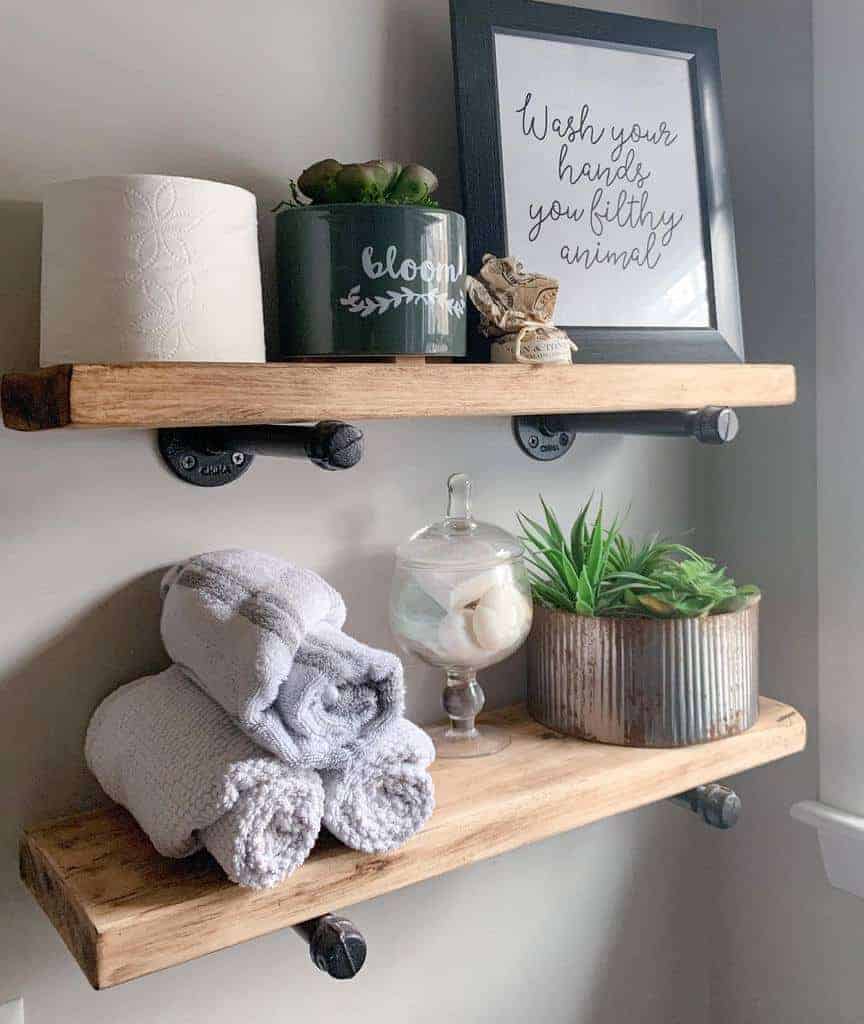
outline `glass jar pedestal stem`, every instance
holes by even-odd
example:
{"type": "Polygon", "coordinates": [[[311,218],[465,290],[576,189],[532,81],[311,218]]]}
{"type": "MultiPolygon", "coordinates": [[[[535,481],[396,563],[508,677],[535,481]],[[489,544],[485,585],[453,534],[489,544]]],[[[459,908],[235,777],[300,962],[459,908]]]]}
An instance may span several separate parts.
{"type": "Polygon", "coordinates": [[[429,732],[435,743],[438,758],[479,757],[497,753],[510,744],[510,735],[503,730],[492,726],[477,725],[476,717],[484,706],[485,696],[473,670],[448,670],[442,702],[450,721],[446,724],[432,728],[429,732]]]}

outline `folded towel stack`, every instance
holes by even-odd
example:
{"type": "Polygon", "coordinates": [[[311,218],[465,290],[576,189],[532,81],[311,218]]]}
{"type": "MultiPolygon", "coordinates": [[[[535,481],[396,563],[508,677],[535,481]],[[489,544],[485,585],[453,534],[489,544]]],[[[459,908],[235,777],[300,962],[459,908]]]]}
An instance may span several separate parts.
{"type": "Polygon", "coordinates": [[[162,673],[122,686],[102,702],[90,721],[85,750],[87,761],[108,796],[129,809],[159,852],[168,857],[184,857],[206,846],[233,881],[258,888],[274,884],[304,862],[317,837],[323,813],[324,797],[321,779],[311,770],[290,768],[258,747],[234,725],[224,711],[191,683],[180,667],[173,666],[162,673]]]}
{"type": "Polygon", "coordinates": [[[235,882],[256,887],[276,884],[306,859],[322,822],[347,845],[366,852],[390,852],[422,828],[435,806],[429,767],[435,752],[428,735],[403,718],[404,688],[401,663],[394,655],[365,646],[342,632],[346,612],[341,596],[316,574],[257,551],[230,550],[201,555],[168,571],[163,580],[162,638],[175,665],[164,673],[125,686],[105,700],[93,717],[87,740],[87,761],[108,794],[129,809],[163,855],[184,856],[205,845],[235,882]]]}

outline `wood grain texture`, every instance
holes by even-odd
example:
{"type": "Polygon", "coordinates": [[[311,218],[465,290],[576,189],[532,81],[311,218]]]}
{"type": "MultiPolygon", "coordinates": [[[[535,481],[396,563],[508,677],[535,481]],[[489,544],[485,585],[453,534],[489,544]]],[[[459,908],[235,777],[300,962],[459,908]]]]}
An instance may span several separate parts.
{"type": "MultiPolygon", "coordinates": [[[[504,365],[413,363],[409,365],[360,363],[338,364],[234,364],[180,363],[72,366],[69,387],[69,424],[86,427],[146,428],[389,418],[511,415],[590,411],[693,409],[709,405],[766,406],[789,404],[795,401],[795,371],[792,366],[773,364],[594,364],[540,367],[504,365]]],[[[8,426],[23,430],[58,425],[53,415],[31,416],[25,421],[6,408],[4,378],[4,415],[8,426]]],[[[18,409],[26,403],[19,392],[32,379],[30,405],[39,408],[39,375],[15,375],[18,409]]]]}
{"type": "Polygon", "coordinates": [[[69,365],[60,365],[28,373],[12,373],[3,375],[0,385],[0,399],[4,425],[8,428],[20,431],[33,431],[67,426],[71,421],[70,398],[70,385],[73,368],[69,365]]]}
{"type": "MultiPolygon", "coordinates": [[[[362,855],[331,840],[320,841],[307,863],[281,886],[259,893],[231,885],[206,853],[179,862],[161,858],[124,810],[115,808],[82,814],[27,831],[22,840],[21,872],[24,881],[57,928],[95,988],[109,987],[499,854],[581,825],[644,805],[802,750],[805,743],[805,720],[791,707],[763,698],[759,723],[747,733],[701,746],[666,750],[638,750],[590,743],[557,735],[528,719],[522,705],[485,716],[512,731],[513,743],[503,753],[481,760],[449,760],[433,765],[438,807],[426,828],[403,848],[387,856],[362,855]]],[[[683,815],[680,828],[693,827],[683,815]]]]}

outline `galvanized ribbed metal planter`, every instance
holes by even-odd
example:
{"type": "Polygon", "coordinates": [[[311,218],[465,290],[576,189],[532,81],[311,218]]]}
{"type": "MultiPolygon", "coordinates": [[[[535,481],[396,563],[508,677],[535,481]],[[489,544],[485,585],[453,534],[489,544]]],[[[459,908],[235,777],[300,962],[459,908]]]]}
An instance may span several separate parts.
{"type": "Polygon", "coordinates": [[[539,722],[559,732],[589,740],[636,747],[670,747],[690,745],[739,734],[754,725],[758,716],[758,602],[740,611],[696,619],[592,618],[536,606],[528,647],[528,713],[539,722]]]}

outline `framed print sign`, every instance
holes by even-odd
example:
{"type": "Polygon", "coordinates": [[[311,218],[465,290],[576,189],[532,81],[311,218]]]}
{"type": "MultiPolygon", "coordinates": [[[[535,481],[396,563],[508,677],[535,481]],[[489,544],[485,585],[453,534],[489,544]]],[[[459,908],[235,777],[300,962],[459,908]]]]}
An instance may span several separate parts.
{"type": "Polygon", "coordinates": [[[451,0],[464,207],[468,225],[469,267],[475,273],[485,253],[518,258],[529,272],[552,276],[560,282],[555,318],[579,349],[574,361],[726,361],[743,359],[734,233],[722,132],[716,35],[712,30],[523,0],[451,0]]]}

